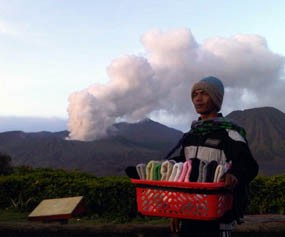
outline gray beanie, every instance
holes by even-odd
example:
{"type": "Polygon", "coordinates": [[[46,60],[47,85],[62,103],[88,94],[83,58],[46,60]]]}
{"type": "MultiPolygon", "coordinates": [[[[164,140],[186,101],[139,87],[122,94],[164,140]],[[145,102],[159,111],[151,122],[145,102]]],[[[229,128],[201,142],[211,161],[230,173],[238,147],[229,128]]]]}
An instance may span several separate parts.
{"type": "Polygon", "coordinates": [[[191,90],[191,98],[193,98],[193,93],[194,91],[199,89],[203,90],[208,93],[211,98],[219,111],[221,108],[223,100],[224,92],[224,86],[220,79],[219,79],[215,77],[211,76],[202,79],[198,82],[194,84],[191,90]]]}

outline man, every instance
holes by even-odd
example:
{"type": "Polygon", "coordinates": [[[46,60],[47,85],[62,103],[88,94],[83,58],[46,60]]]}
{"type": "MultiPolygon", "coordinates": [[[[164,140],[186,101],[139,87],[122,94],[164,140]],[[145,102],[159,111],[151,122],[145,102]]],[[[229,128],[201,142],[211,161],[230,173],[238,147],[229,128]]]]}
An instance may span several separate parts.
{"type": "MultiPolygon", "coordinates": [[[[198,121],[193,121],[190,131],[184,135],[180,142],[182,148],[180,156],[175,158],[177,162],[191,159],[193,165],[193,161],[206,162],[214,161],[218,164],[229,164],[229,169],[222,178],[225,183],[225,187],[232,191],[234,199],[233,204],[233,209],[225,214],[220,220],[210,221],[201,221],[185,219],[180,220],[176,219],[172,219],[170,226],[171,230],[175,232],[180,232],[180,236],[197,237],[205,236],[209,237],[230,236],[233,222],[240,223],[246,206],[247,198],[247,189],[248,185],[258,173],[258,166],[250,151],[245,137],[245,133],[244,129],[226,119],[219,113],[222,104],[224,93],[224,88],[223,84],[218,78],[211,76],[203,79],[193,85],[191,92],[192,101],[196,111],[200,116],[198,121]]],[[[197,181],[197,176],[195,179],[189,181],[197,181]]]]}

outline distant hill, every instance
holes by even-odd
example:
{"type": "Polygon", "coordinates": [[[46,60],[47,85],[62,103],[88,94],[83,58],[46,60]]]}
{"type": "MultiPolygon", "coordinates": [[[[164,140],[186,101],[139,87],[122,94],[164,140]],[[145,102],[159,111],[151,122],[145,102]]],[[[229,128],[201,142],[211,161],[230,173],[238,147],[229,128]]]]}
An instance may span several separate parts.
{"type": "Polygon", "coordinates": [[[165,126],[151,120],[145,120],[135,124],[120,123],[114,125],[109,131],[109,138],[96,141],[87,142],[68,140],[63,139],[69,134],[66,131],[54,133],[50,132],[25,133],[20,131],[15,131],[0,133],[0,151],[8,154],[12,157],[13,165],[25,165],[35,167],[49,167],[69,169],[76,169],[88,172],[93,173],[99,176],[108,175],[124,175],[124,168],[130,165],[135,165],[140,162],[146,162],[152,159],[162,159],[168,151],[177,141],[182,136],[182,132],[165,126]]]}
{"type": "Polygon", "coordinates": [[[145,119],[137,123],[132,124],[128,123],[117,123],[112,126],[111,131],[109,129],[109,135],[114,138],[118,137],[122,137],[127,140],[132,142],[132,143],[140,146],[149,148],[154,149],[164,149],[169,148],[169,145],[174,145],[182,135],[182,132],[166,126],[154,121],[150,119],[145,119]]]}
{"type": "Polygon", "coordinates": [[[239,124],[246,129],[247,133],[248,140],[252,151],[255,157],[258,161],[261,167],[261,173],[269,174],[280,173],[285,173],[285,114],[277,109],[270,107],[264,107],[260,108],[250,109],[242,111],[235,111],[226,116],[227,117],[235,121],[239,124]]]}
{"type": "MultiPolygon", "coordinates": [[[[25,165],[35,167],[48,167],[70,169],[76,169],[92,173],[99,176],[110,175],[124,175],[124,171],[125,167],[142,162],[146,162],[152,159],[162,159],[177,142],[182,135],[182,132],[168,127],[149,119],[146,119],[140,122],[132,124],[128,123],[118,123],[113,125],[108,131],[108,138],[96,141],[87,142],[68,140],[64,139],[68,136],[68,131],[56,132],[41,132],[27,133],[20,131],[13,131],[0,133],[0,152],[5,152],[11,156],[14,165],[25,165]]],[[[285,114],[275,108],[267,107],[240,111],[235,111],[226,116],[235,121],[247,130],[249,143],[253,154],[260,165],[261,173],[266,174],[277,174],[284,173],[285,167],[285,114]]]]}

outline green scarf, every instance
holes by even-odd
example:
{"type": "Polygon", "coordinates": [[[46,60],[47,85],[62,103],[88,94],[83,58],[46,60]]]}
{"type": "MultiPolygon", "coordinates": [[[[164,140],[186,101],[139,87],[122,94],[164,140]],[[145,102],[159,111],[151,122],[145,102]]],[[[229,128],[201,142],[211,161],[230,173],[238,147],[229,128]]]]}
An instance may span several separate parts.
{"type": "Polygon", "coordinates": [[[218,117],[216,118],[207,120],[203,120],[193,121],[191,127],[190,134],[198,134],[205,135],[212,132],[222,129],[229,129],[237,131],[242,137],[246,139],[246,132],[243,128],[232,122],[223,117],[218,117]]]}
{"type": "Polygon", "coordinates": [[[243,128],[232,122],[223,117],[220,113],[218,117],[213,119],[193,121],[191,126],[191,130],[188,132],[183,134],[183,136],[179,141],[164,158],[164,160],[166,160],[171,157],[172,154],[183,144],[184,140],[186,140],[189,134],[196,134],[205,135],[210,133],[216,131],[223,129],[229,129],[237,131],[247,142],[246,136],[246,132],[243,128]]]}

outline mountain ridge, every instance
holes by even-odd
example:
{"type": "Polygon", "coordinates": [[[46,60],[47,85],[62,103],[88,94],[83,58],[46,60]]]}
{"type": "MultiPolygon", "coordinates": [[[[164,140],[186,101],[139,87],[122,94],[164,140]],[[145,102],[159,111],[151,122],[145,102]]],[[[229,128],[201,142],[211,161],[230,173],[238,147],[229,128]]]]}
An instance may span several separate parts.
{"type": "MultiPolygon", "coordinates": [[[[64,139],[68,136],[68,131],[52,132],[47,131],[27,133],[20,131],[0,132],[0,152],[9,154],[12,158],[13,165],[25,165],[35,167],[47,167],[69,169],[77,169],[85,172],[89,172],[99,176],[112,175],[124,175],[124,169],[128,166],[146,162],[153,159],[161,160],[178,141],[184,134],[180,131],[166,126],[150,119],[146,119],[137,123],[129,123],[123,122],[115,124],[108,130],[109,137],[96,141],[89,141],[87,142],[64,139]]],[[[240,111],[234,111],[226,116],[230,120],[234,121],[246,129],[250,147],[254,156],[260,165],[260,173],[268,175],[284,173],[285,167],[285,114],[282,112],[272,107],[262,107],[240,111]]]]}

